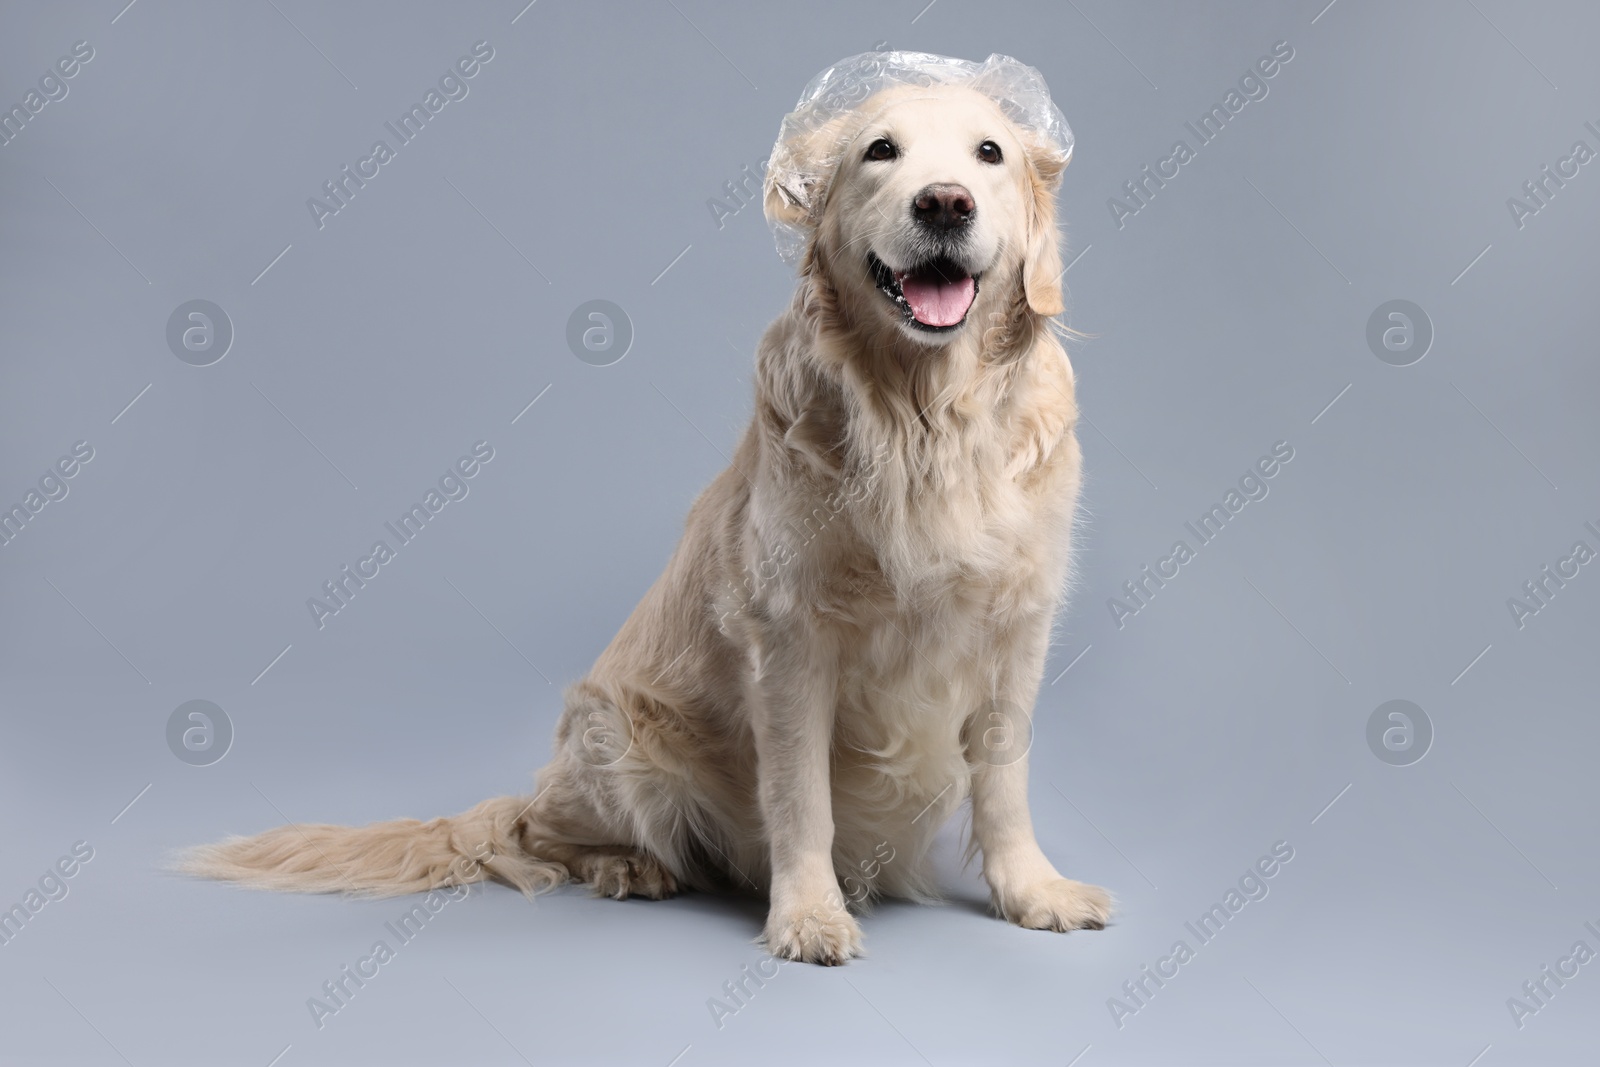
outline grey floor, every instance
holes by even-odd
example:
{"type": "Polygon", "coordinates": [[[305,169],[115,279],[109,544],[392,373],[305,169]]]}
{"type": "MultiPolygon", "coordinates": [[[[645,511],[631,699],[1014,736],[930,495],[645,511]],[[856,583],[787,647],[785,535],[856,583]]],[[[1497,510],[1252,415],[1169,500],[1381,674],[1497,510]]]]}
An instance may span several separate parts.
{"type": "Polygon", "coordinates": [[[0,20],[0,105],[30,112],[0,151],[0,504],[38,506],[0,553],[0,908],[23,907],[0,947],[0,1061],[9,1064],[625,1063],[1438,1064],[1592,1063],[1600,994],[1595,692],[1600,597],[1595,258],[1600,219],[1600,14],[1580,3],[932,3],[740,7],[681,0],[606,7],[553,0],[437,5],[115,1],[5,6],[0,20]],[[1041,68],[1078,138],[1062,195],[1088,478],[1076,584],[1039,702],[1032,797],[1043,845],[1063,869],[1116,892],[1115,925],[1063,938],[988,919],[981,883],[958,867],[955,825],[943,851],[948,907],[885,906],[864,921],[871,956],[838,970],[787,966],[734,1001],[724,988],[760,966],[758,902],[703,896],[629,904],[486,888],[444,906],[406,942],[388,929],[412,903],[255,895],[161,873],[175,847],[292,822],[433,816],[526,787],[548,751],[561,685],[581,675],[666,559],[692,496],[717,472],[749,411],[752,345],[792,290],[758,209],[736,194],[806,81],[832,60],[877,47],[1016,56],[1041,68]],[[480,440],[494,450],[467,489],[321,628],[306,605],[480,440]],[[442,88],[452,99],[334,215],[306,206],[482,40],[493,55],[442,88]],[[1293,453],[1207,544],[1187,530],[1276,447],[1293,453]],[[605,358],[568,348],[568,320],[590,300],[612,301],[618,340],[605,358]],[[307,1005],[383,939],[394,955],[331,1016],[307,1005]],[[1123,590],[1183,539],[1195,556],[1140,605],[1123,590]],[[1194,156],[1136,201],[1123,190],[1182,139],[1194,156]],[[1207,144],[1188,129],[1233,90],[1236,112],[1207,144]],[[194,700],[211,702],[212,735],[181,739],[194,700]],[[1190,928],[1217,903],[1229,919],[1204,939],[1190,928]],[[1245,78],[1279,46],[1272,78],[1245,78]]]}

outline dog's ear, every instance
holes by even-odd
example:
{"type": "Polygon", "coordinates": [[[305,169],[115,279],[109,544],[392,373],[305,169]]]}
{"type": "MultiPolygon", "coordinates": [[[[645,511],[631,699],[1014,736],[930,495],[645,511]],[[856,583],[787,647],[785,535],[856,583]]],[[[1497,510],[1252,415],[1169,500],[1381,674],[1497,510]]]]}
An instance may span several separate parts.
{"type": "Polygon", "coordinates": [[[764,179],[764,211],[769,222],[795,228],[809,235],[820,222],[828,186],[837,170],[841,151],[849,139],[852,116],[845,113],[816,128],[791,132],[777,143],[769,160],[764,179]]]}
{"type": "Polygon", "coordinates": [[[810,211],[814,196],[813,185],[803,175],[792,172],[782,181],[774,180],[770,168],[764,184],[764,211],[769,222],[805,229],[810,228],[810,211]]]}
{"type": "Polygon", "coordinates": [[[1065,310],[1061,281],[1063,266],[1059,247],[1060,237],[1055,225],[1055,196],[1068,161],[1056,153],[1034,145],[1025,145],[1027,160],[1026,169],[1029,194],[1027,208],[1027,233],[1023,265],[1024,292],[1030,309],[1041,316],[1054,316],[1065,310]]]}

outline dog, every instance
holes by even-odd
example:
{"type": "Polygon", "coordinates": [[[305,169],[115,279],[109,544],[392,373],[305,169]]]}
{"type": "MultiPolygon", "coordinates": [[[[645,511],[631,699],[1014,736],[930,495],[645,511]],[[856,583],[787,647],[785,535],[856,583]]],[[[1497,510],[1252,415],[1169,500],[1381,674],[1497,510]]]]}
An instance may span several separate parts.
{"type": "Polygon", "coordinates": [[[928,857],[936,829],[970,798],[969,860],[979,853],[995,913],[1028,929],[1103,928],[1112,906],[1105,890],[1062,877],[1037,845],[1027,801],[1027,746],[1053,618],[1064,598],[1081,465],[1072,367],[1051,320],[1064,310],[1054,201],[1067,157],[970,83],[891,84],[819,121],[785,127],[763,190],[768,219],[806,235],[793,302],[765,332],[756,355],[756,409],[728,468],[695,501],[673,558],[585,678],[568,688],[551,758],[530,796],[494,798],[457,817],[346,827],[296,824],[191,850],[182,866],[190,873],[277,890],[402,894],[495,879],[529,894],[574,880],[605,896],[663,898],[681,889],[744,888],[768,895],[764,943],[773,956],[834,966],[862,952],[857,912],[880,895],[927,901],[938,896],[928,857]]]}

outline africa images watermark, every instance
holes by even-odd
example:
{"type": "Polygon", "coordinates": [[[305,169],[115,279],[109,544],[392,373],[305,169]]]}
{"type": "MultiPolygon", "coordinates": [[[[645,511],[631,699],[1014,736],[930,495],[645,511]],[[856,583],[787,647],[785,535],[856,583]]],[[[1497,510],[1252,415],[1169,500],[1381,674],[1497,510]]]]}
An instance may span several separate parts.
{"type": "Polygon", "coordinates": [[[881,446],[860,470],[852,471],[841,480],[837,489],[827,495],[819,506],[801,520],[799,546],[794,548],[788,541],[779,541],[768,555],[753,567],[748,568],[741,589],[730,584],[727,589],[736,602],[736,607],[721,613],[718,622],[719,630],[726,634],[727,619],[742,615],[762,589],[799,556],[800,550],[814,541],[849,505],[862,499],[872,490],[880,471],[890,454],[889,446],[881,446]]]}
{"type": "MultiPolygon", "coordinates": [[[[1558,591],[1579,575],[1581,567],[1596,558],[1596,550],[1581,539],[1574,542],[1568,555],[1558,558],[1553,565],[1545,564],[1538,575],[1523,583],[1522,592],[1525,598],[1511,597],[1507,599],[1507,607],[1519,630],[1525,628],[1528,619],[1547,607],[1558,591]]],[[[1600,540],[1600,529],[1591,521],[1585,523],[1585,528],[1600,540]]]]}
{"type": "MultiPolygon", "coordinates": [[[[1507,199],[1506,206],[1519,231],[1525,227],[1527,219],[1539,213],[1569,181],[1580,173],[1580,168],[1595,158],[1597,152],[1580,138],[1572,144],[1568,154],[1557,159],[1554,168],[1547,164],[1542,166],[1538,176],[1523,183],[1521,191],[1526,200],[1514,196],[1507,199]]],[[[1600,140],[1600,130],[1592,120],[1583,124],[1591,134],[1600,140]]]]}
{"type": "Polygon", "coordinates": [[[757,992],[780,973],[781,968],[792,960],[775,957],[769,954],[764,956],[753,965],[747,963],[742,966],[738,976],[723,983],[721,991],[725,999],[714,997],[707,998],[706,1005],[718,1030],[725,1029],[727,1019],[736,1015],[750,1004],[757,992]]]}
{"type": "MultiPolygon", "coordinates": [[[[721,197],[707,198],[706,206],[719,231],[725,228],[728,219],[734,217],[753,204],[760,204],[763,197],[764,178],[770,161],[764,159],[754,167],[745,163],[734,178],[723,182],[721,197]]],[[[870,51],[879,52],[888,50],[888,40],[875,41],[870,51]]],[[[847,85],[854,77],[846,79],[847,85]]]]}
{"type": "Polygon", "coordinates": [[[70,454],[61,456],[37,481],[37,488],[29,488],[18,503],[0,509],[0,547],[10,544],[44,509],[49,503],[64,500],[70,492],[69,483],[95,455],[92,445],[84,439],[73,444],[70,454]]]}
{"type": "Polygon", "coordinates": [[[20,103],[0,112],[0,147],[8,145],[21,134],[29,122],[34,121],[49,103],[65,100],[70,90],[68,81],[76,76],[95,56],[94,48],[85,39],[73,43],[70,54],[62,56],[37,79],[37,89],[29,89],[20,103]]]}
{"type": "Polygon", "coordinates": [[[73,844],[69,853],[62,856],[37,879],[36,886],[30,888],[19,903],[0,913],[0,945],[9,945],[35,917],[50,903],[65,899],[70,890],[68,881],[80,872],[81,868],[94,858],[94,849],[88,842],[80,840],[73,844]]]}
{"type": "Polygon", "coordinates": [[[1146,608],[1159,590],[1180,573],[1180,568],[1196,558],[1199,548],[1211,543],[1229,522],[1251,502],[1265,500],[1270,491],[1268,481],[1277,475],[1294,457],[1294,449],[1285,441],[1277,441],[1269,454],[1259,458],[1253,467],[1238,479],[1238,488],[1230,488],[1219,503],[1213,505],[1196,520],[1184,524],[1197,543],[1192,546],[1184,538],[1176,541],[1168,555],[1143,568],[1139,576],[1122,583],[1126,600],[1116,597],[1107,599],[1107,606],[1119,630],[1125,627],[1127,619],[1146,608]]]}
{"type": "Polygon", "coordinates": [[[1127,1019],[1148,1007],[1155,994],[1179,974],[1181,969],[1196,957],[1197,949],[1213,941],[1230,921],[1242,912],[1248,903],[1265,900],[1270,891],[1269,882],[1295,857],[1295,851],[1288,842],[1280,840],[1273,844],[1269,853],[1258,858],[1225,894],[1195,921],[1185,923],[1185,928],[1196,941],[1195,947],[1180,937],[1170,948],[1168,954],[1157,959],[1153,967],[1148,964],[1142,966],[1139,975],[1122,983],[1123,998],[1111,996],[1105,1003],[1118,1030],[1124,1028],[1127,1019]]]}
{"type": "MultiPolygon", "coordinates": [[[[743,964],[736,978],[725,981],[721,988],[722,998],[707,997],[706,1007],[718,1030],[724,1029],[727,1020],[749,1007],[757,992],[778,975],[782,967],[792,961],[767,954],[754,964],[743,964]]],[[[874,883],[883,869],[895,860],[897,852],[887,840],[874,847],[873,855],[857,864],[862,876],[847,875],[842,881],[842,892],[835,890],[830,892],[827,899],[828,906],[840,912],[846,911],[849,905],[859,905],[871,896],[874,883]]],[[[816,918],[810,917],[802,923],[811,931],[817,930],[816,918]]]]}
{"type": "Polygon", "coordinates": [[[752,204],[759,204],[762,198],[763,182],[768,163],[764,159],[755,169],[748,164],[743,165],[735,178],[723,182],[723,198],[713,197],[707,199],[706,205],[719,231],[725,228],[727,219],[735,216],[752,204]]]}
{"type": "MultiPolygon", "coordinates": [[[[1553,966],[1548,964],[1542,966],[1538,977],[1524,982],[1521,989],[1523,997],[1507,997],[1506,1005],[1515,1026],[1519,1031],[1526,1026],[1526,1020],[1543,1010],[1567,982],[1578,976],[1582,967],[1596,957],[1596,950],[1581,938],[1573,944],[1568,954],[1557,959],[1553,966]]],[[[1585,921],[1584,926],[1588,933],[1600,940],[1600,930],[1593,921],[1585,921]]]]}
{"type": "Polygon", "coordinates": [[[323,983],[320,996],[307,997],[306,1006],[317,1029],[322,1029],[328,1019],[348,1007],[356,994],[381,973],[381,968],[397,958],[398,950],[414,941],[421,931],[451,903],[463,900],[469,895],[482,865],[493,858],[492,848],[486,841],[475,847],[472,856],[462,856],[452,863],[447,884],[428,892],[420,902],[394,920],[385,922],[384,928],[395,939],[394,947],[383,937],[374,942],[367,954],[358,958],[354,964],[343,965],[337,975],[323,983]]]}
{"type": "Polygon", "coordinates": [[[1185,129],[1196,139],[1192,147],[1186,137],[1176,140],[1167,156],[1142,167],[1139,176],[1124,183],[1122,187],[1126,200],[1114,196],[1107,199],[1107,207],[1118,230],[1124,229],[1126,219],[1140,212],[1168,182],[1179,176],[1182,167],[1196,158],[1200,149],[1220,136],[1227,124],[1241,113],[1249,103],[1263,101],[1269,93],[1268,81],[1274,77],[1294,58],[1295,52],[1288,42],[1280,40],[1273,45],[1270,54],[1263,56],[1237,80],[1237,88],[1230,88],[1220,102],[1214,105],[1195,122],[1184,122],[1185,129]]]}
{"type": "Polygon", "coordinates": [[[422,499],[394,521],[385,522],[385,529],[397,540],[394,548],[384,539],[375,540],[367,555],[356,560],[354,569],[346,563],[335,578],[323,583],[322,591],[326,599],[308,597],[306,606],[318,630],[324,629],[328,617],[336,615],[350,603],[358,592],[381,573],[381,568],[396,559],[398,547],[409,544],[448,503],[465,499],[470,491],[469,483],[496,454],[488,441],[477,441],[470,454],[462,456],[438,479],[437,488],[430,487],[422,499]]]}
{"type": "Polygon", "coordinates": [[[337,177],[323,183],[324,200],[314,196],[307,199],[306,205],[318,230],[324,229],[328,217],[338,214],[380,170],[397,156],[398,148],[408,144],[419,135],[430,120],[442,112],[449,102],[465,100],[471,90],[468,84],[496,54],[486,40],[471,45],[470,54],[462,57],[439,78],[437,88],[430,87],[419,103],[414,103],[397,121],[386,121],[384,125],[397,141],[392,147],[386,139],[375,140],[368,155],[357,160],[353,171],[349,164],[343,165],[337,177]]]}

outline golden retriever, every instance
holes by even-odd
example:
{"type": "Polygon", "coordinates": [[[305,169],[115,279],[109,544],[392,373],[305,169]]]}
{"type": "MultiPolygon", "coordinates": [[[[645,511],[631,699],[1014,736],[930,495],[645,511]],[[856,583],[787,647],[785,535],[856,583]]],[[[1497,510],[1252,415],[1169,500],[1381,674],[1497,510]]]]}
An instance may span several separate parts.
{"type": "Polygon", "coordinates": [[[610,896],[664,897],[683,887],[744,886],[770,896],[764,943],[776,957],[838,965],[862,950],[854,906],[882,895],[928,900],[937,893],[927,856],[937,828],[970,796],[972,842],[998,914],[1024,927],[1062,931],[1104,926],[1111,906],[1106,891],[1062,877],[1037,845],[1027,801],[1027,744],[1053,618],[1063,596],[1080,471],[1072,368],[1048,320],[1063,310],[1054,198],[1066,160],[973,87],[937,84],[888,88],[779,146],[788,159],[813,160],[798,191],[769,172],[764,205],[770,218],[808,232],[794,300],[765,333],[757,354],[755,413],[731,463],[693,504],[678,551],[587,676],[568,689],[551,760],[531,796],[494,798],[457,817],[348,827],[293,825],[192,850],[183,865],[189,872],[273,889],[398,894],[493,878],[529,893],[571,880],[610,896]]]}

